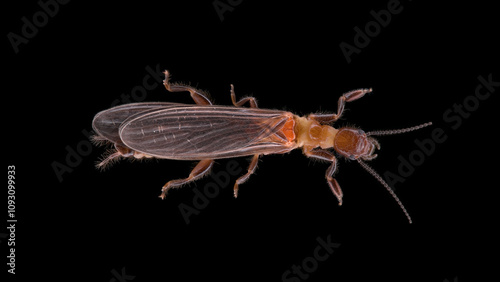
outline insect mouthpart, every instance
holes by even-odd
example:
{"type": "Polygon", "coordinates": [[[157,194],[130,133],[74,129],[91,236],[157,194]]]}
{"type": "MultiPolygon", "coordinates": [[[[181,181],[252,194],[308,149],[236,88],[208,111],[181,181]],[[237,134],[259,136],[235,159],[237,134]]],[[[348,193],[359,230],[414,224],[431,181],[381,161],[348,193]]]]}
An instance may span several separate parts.
{"type": "MultiPolygon", "coordinates": [[[[371,160],[377,157],[377,154],[373,153],[376,151],[374,150],[380,150],[380,144],[376,139],[367,136],[366,139],[369,144],[370,149],[368,154],[362,156],[361,158],[364,160],[371,160]]],[[[366,134],[365,135],[366,137],[366,134]]]]}

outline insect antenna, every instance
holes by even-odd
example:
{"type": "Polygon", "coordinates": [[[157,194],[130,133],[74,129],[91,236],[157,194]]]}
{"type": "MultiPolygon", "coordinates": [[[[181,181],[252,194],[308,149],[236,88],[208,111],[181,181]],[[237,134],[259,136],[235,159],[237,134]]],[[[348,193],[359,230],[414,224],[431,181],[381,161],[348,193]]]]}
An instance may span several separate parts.
{"type": "Polygon", "coordinates": [[[401,129],[391,130],[387,130],[371,131],[366,133],[367,136],[384,135],[389,135],[400,134],[409,132],[421,129],[422,128],[432,125],[432,122],[428,122],[423,124],[412,127],[401,129]]]}
{"type": "Polygon", "coordinates": [[[377,179],[386,189],[396,201],[406,216],[410,224],[412,223],[411,217],[407,211],[404,206],[390,186],[388,185],[376,171],[367,164],[360,159],[357,159],[358,163],[367,171],[377,179]]]}

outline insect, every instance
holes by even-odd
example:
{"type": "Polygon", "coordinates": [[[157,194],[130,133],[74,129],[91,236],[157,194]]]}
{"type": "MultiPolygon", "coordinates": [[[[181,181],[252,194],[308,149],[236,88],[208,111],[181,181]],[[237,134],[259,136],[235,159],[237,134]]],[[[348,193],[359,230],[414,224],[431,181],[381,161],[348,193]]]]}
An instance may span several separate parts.
{"type": "Polygon", "coordinates": [[[164,199],[169,190],[196,180],[209,173],[216,159],[252,156],[247,172],[236,180],[234,187],[234,197],[238,196],[239,185],[244,184],[256,169],[260,155],[287,153],[294,149],[300,148],[307,157],[331,163],[325,174],[327,184],[342,206],[343,193],[334,175],[337,169],[337,155],[347,159],[356,161],[382,184],[396,201],[410,222],[410,216],[399,199],[383,178],[365,162],[374,159],[377,155],[374,150],[380,150],[380,143],[371,136],[398,134],[417,130],[432,124],[431,122],[404,129],[366,132],[360,129],[349,127],[335,128],[331,125],[341,117],[346,103],[359,99],[373,90],[369,89],[359,89],[345,93],[338,99],[337,112],[332,114],[312,114],[302,117],[286,111],[265,109],[258,108],[255,98],[247,97],[237,101],[233,85],[231,84],[230,94],[233,106],[213,105],[207,94],[202,91],[187,85],[169,83],[169,72],[165,71],[164,87],[170,92],[189,92],[195,104],[186,104],[163,102],[134,103],[117,106],[99,113],[94,117],[93,128],[96,134],[93,139],[98,142],[111,143],[115,148],[104,157],[97,167],[102,168],[121,158],[153,158],[177,160],[194,160],[199,161],[187,178],[168,181],[162,188],[160,198],[164,199]],[[247,102],[250,107],[243,107],[247,102]]]}

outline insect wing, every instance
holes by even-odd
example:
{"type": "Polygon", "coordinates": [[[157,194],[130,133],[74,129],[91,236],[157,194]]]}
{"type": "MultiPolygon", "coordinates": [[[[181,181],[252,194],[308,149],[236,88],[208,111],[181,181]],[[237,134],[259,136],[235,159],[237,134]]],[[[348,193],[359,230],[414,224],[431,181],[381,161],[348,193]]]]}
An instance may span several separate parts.
{"type": "Polygon", "coordinates": [[[166,108],[179,105],[178,103],[158,102],[150,102],[146,103],[134,103],[117,106],[110,109],[99,112],[94,118],[92,124],[93,129],[98,136],[114,143],[121,143],[121,141],[118,132],[120,125],[128,118],[138,113],[147,111],[153,109],[166,108]]]}
{"type": "Polygon", "coordinates": [[[190,107],[178,106],[137,115],[124,121],[120,127],[119,133],[121,139],[126,146],[134,150],[159,158],[183,160],[217,159],[251,155],[284,152],[293,149],[292,144],[277,136],[285,125],[292,117],[291,113],[275,110],[257,109],[217,106],[194,106],[190,107]]]}

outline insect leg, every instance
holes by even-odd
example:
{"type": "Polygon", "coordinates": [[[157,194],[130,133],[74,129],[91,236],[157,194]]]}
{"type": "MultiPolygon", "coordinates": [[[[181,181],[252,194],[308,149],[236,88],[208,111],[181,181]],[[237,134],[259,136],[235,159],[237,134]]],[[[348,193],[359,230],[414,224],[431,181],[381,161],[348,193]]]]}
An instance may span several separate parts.
{"type": "Polygon", "coordinates": [[[257,154],[255,155],[254,155],[250,164],[248,168],[248,170],[246,174],[238,178],[235,183],[234,188],[234,196],[236,199],[238,195],[239,185],[247,181],[250,176],[250,175],[254,173],[256,169],[259,157],[259,155],[257,154]]]}
{"type": "Polygon", "coordinates": [[[350,91],[344,94],[339,98],[338,102],[337,113],[333,114],[313,114],[309,115],[309,117],[323,124],[335,122],[337,120],[342,116],[344,109],[345,103],[354,101],[362,97],[367,93],[369,93],[373,90],[371,89],[361,89],[350,91]]]}
{"type": "Polygon", "coordinates": [[[311,150],[305,149],[304,154],[309,157],[326,161],[331,163],[325,174],[325,177],[330,188],[338,200],[340,206],[342,204],[343,193],[336,179],[332,177],[336,170],[337,166],[337,160],[333,153],[327,150],[319,149],[311,150]]]}
{"type": "Polygon", "coordinates": [[[168,182],[163,186],[161,195],[159,197],[163,199],[164,199],[167,193],[171,188],[175,188],[196,180],[202,177],[208,173],[212,167],[214,162],[213,160],[201,160],[195,167],[191,172],[187,178],[182,179],[172,180],[168,182]]]}
{"type": "Polygon", "coordinates": [[[169,83],[169,73],[166,69],[164,72],[165,76],[163,83],[168,92],[181,92],[188,91],[195,102],[196,104],[203,105],[212,105],[212,103],[208,97],[208,95],[202,91],[187,85],[173,84],[169,83]]]}
{"type": "Polygon", "coordinates": [[[256,100],[254,97],[247,97],[243,98],[237,102],[236,101],[236,96],[234,90],[234,86],[235,85],[231,84],[231,99],[234,106],[239,107],[243,105],[244,103],[249,102],[250,106],[250,108],[258,108],[256,100]]]}

